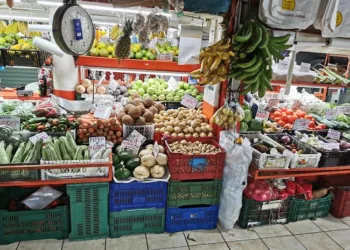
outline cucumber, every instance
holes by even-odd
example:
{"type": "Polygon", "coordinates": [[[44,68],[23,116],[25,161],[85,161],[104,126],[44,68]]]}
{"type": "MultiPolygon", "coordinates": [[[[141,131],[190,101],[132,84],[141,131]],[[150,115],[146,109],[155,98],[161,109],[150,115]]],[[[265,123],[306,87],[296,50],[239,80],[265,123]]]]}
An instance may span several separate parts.
{"type": "Polygon", "coordinates": [[[72,159],[68,153],[64,142],[60,141],[59,146],[61,155],[63,160],[72,160],[72,159]]]}
{"type": "Polygon", "coordinates": [[[61,138],[60,136],[60,141],[63,142],[67,151],[67,152],[72,160],[73,158],[74,160],[74,157],[76,150],[73,150],[70,145],[66,137],[62,136],[61,138]]]}
{"type": "Polygon", "coordinates": [[[42,160],[44,161],[48,161],[48,158],[46,150],[47,152],[46,147],[46,146],[43,146],[42,151],[42,160]]]}
{"type": "Polygon", "coordinates": [[[81,147],[78,147],[75,153],[73,160],[83,160],[82,151],[84,147],[83,146],[79,146],[81,147]]]}
{"type": "Polygon", "coordinates": [[[58,161],[59,159],[55,150],[53,146],[49,145],[47,145],[47,155],[51,157],[49,158],[53,161],[58,161]]]}
{"type": "Polygon", "coordinates": [[[73,137],[70,132],[67,132],[66,135],[66,137],[71,149],[75,152],[78,148],[73,138],[73,137]]]}
{"type": "Polygon", "coordinates": [[[55,138],[54,141],[54,148],[57,154],[57,155],[61,161],[63,158],[62,154],[61,156],[60,147],[60,142],[58,138],[55,138]]]}
{"type": "Polygon", "coordinates": [[[5,149],[5,143],[6,142],[2,141],[0,143],[0,164],[9,164],[10,162],[7,156],[5,149]]]}
{"type": "Polygon", "coordinates": [[[41,139],[37,141],[34,147],[34,149],[33,158],[29,160],[31,160],[31,162],[39,162],[41,157],[41,153],[43,144],[43,140],[41,139]]]}
{"type": "Polygon", "coordinates": [[[6,149],[6,153],[10,164],[12,158],[12,154],[13,146],[10,142],[10,145],[9,143],[6,149]]]}
{"type": "Polygon", "coordinates": [[[22,156],[21,154],[21,158],[19,162],[20,163],[24,163],[24,161],[30,152],[31,150],[34,146],[34,144],[30,141],[29,140],[26,144],[23,154],[22,156]]]}
{"type": "Polygon", "coordinates": [[[23,141],[18,148],[11,162],[12,163],[21,163],[22,156],[24,152],[26,145],[25,141],[24,143],[23,141]]]}

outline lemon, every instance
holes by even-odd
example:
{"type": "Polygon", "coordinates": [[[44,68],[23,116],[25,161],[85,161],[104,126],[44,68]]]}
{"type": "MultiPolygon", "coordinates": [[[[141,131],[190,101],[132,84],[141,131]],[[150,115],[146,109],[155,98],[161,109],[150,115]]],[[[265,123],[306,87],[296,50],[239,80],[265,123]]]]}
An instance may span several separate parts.
{"type": "Polygon", "coordinates": [[[18,42],[18,44],[22,45],[23,44],[27,42],[23,39],[19,39],[18,42]]]}
{"type": "Polygon", "coordinates": [[[113,53],[114,51],[114,47],[112,46],[107,46],[107,50],[109,53],[113,53]]]}
{"type": "Polygon", "coordinates": [[[21,48],[22,47],[18,44],[14,45],[9,48],[15,50],[20,50],[21,48]]]}
{"type": "Polygon", "coordinates": [[[140,51],[141,49],[141,45],[139,44],[134,44],[133,46],[137,51],[136,52],[140,51]]]}
{"type": "Polygon", "coordinates": [[[98,50],[99,49],[106,48],[106,44],[103,42],[99,42],[97,45],[98,50]]]}

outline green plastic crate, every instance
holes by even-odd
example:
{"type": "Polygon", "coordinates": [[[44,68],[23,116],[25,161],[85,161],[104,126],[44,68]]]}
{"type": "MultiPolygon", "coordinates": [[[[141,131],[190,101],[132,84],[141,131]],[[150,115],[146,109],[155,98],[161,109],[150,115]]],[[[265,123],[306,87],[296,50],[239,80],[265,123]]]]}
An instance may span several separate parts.
{"type": "Polygon", "coordinates": [[[168,187],[168,194],[167,207],[176,207],[192,205],[212,205],[220,203],[220,197],[222,184],[222,180],[198,181],[178,181],[170,180],[168,187]]]}
{"type": "Polygon", "coordinates": [[[68,206],[60,206],[53,209],[32,211],[28,211],[10,212],[6,210],[0,210],[0,244],[8,244],[20,241],[48,239],[64,239],[68,238],[70,229],[69,224],[69,210],[68,206]]]}
{"type": "Polygon", "coordinates": [[[332,205],[333,193],[332,195],[331,193],[326,196],[322,198],[318,199],[314,199],[309,201],[304,199],[295,199],[293,200],[289,216],[289,221],[294,222],[302,220],[310,219],[314,219],[323,217],[327,217],[330,209],[331,203],[332,205]]]}
{"type": "Polygon", "coordinates": [[[109,183],[89,183],[85,184],[77,184],[67,185],[67,192],[70,198],[71,226],[71,232],[68,238],[73,241],[77,240],[96,239],[108,237],[109,230],[108,227],[108,197],[109,183]]]}
{"type": "Polygon", "coordinates": [[[242,206],[239,217],[238,221],[238,225],[242,228],[246,228],[263,225],[278,224],[288,224],[288,215],[289,215],[292,202],[292,197],[285,200],[274,200],[266,202],[261,202],[250,199],[243,197],[242,206]]]}
{"type": "Polygon", "coordinates": [[[150,209],[123,210],[119,212],[109,212],[109,223],[110,233],[109,237],[114,238],[119,237],[124,235],[146,233],[163,233],[165,230],[165,209],[150,208],[150,209]]]}

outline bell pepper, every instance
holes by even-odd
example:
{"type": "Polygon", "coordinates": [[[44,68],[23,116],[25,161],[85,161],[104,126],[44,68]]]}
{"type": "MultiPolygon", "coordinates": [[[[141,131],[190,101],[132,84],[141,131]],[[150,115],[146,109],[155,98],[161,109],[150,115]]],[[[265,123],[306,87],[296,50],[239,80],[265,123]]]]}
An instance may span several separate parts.
{"type": "Polygon", "coordinates": [[[27,125],[27,129],[32,132],[36,132],[37,131],[37,127],[41,125],[41,123],[37,123],[33,124],[29,124],[27,125]]]}
{"type": "Polygon", "coordinates": [[[35,118],[29,119],[27,123],[30,124],[41,123],[46,122],[46,118],[44,117],[39,117],[35,118]]]}
{"type": "Polygon", "coordinates": [[[58,132],[58,126],[53,126],[51,129],[52,132],[58,132]]]}
{"type": "Polygon", "coordinates": [[[59,124],[68,124],[68,119],[64,118],[59,118],[59,124]]]}
{"type": "Polygon", "coordinates": [[[45,129],[45,125],[43,124],[39,124],[41,125],[37,126],[36,130],[40,132],[44,131],[45,129]]]}
{"type": "Polygon", "coordinates": [[[67,125],[63,124],[59,124],[58,126],[58,130],[61,131],[66,131],[67,129],[67,125]]]}

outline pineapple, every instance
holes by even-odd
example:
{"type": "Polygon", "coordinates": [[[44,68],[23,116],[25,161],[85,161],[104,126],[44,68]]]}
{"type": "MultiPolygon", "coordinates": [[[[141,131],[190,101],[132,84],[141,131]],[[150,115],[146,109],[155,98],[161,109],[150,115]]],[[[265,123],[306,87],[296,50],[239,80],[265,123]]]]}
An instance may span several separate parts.
{"type": "Polygon", "coordinates": [[[129,58],[130,54],[131,41],[130,37],[133,30],[132,27],[133,21],[131,20],[126,20],[124,24],[123,31],[124,34],[117,40],[115,51],[117,60],[118,59],[122,59],[129,58]]]}

